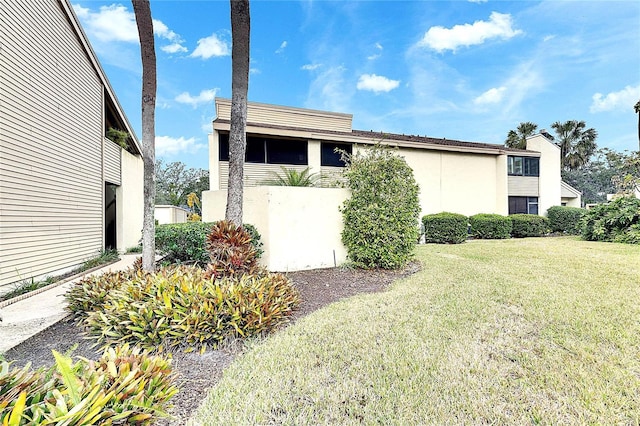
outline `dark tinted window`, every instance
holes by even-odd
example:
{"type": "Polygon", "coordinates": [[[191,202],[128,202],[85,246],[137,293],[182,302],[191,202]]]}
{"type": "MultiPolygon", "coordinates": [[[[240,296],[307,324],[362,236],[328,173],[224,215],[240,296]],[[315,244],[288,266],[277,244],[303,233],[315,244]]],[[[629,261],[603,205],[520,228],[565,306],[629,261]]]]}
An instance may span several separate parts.
{"type": "Polygon", "coordinates": [[[219,161],[228,161],[229,159],[229,135],[227,134],[219,134],[219,161]]]}
{"type": "Polygon", "coordinates": [[[304,165],[308,164],[307,142],[303,141],[279,139],[266,139],[267,162],[271,164],[281,164],[304,165]]]}
{"type": "Polygon", "coordinates": [[[321,145],[321,165],[324,166],[345,167],[345,163],[341,159],[341,153],[334,151],[338,149],[342,150],[350,154],[352,153],[352,144],[342,144],[338,143],[322,142],[321,145]]]}

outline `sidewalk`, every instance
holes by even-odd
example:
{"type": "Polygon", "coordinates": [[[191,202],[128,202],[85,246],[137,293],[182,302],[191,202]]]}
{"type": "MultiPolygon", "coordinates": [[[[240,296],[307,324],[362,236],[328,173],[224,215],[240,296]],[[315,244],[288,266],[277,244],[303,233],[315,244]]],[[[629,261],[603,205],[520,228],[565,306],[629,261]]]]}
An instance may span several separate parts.
{"type": "Polygon", "coordinates": [[[65,309],[66,303],[63,296],[72,284],[89,275],[95,275],[110,271],[124,270],[131,267],[140,254],[126,254],[121,256],[119,261],[93,271],[79,275],[62,284],[50,288],[42,292],[15,302],[0,308],[0,353],[3,353],[64,318],[69,314],[65,309]]]}

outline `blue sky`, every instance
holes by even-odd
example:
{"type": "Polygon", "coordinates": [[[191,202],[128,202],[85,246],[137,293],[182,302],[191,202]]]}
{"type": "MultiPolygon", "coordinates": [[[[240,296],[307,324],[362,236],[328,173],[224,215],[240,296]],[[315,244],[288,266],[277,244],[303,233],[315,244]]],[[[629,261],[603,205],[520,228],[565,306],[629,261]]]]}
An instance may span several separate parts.
{"type": "MultiPolygon", "coordinates": [[[[353,129],[413,134],[490,143],[503,143],[508,131],[523,121],[531,121],[548,130],[554,121],[582,120],[599,132],[598,145],[621,151],[638,149],[637,118],[632,107],[640,97],[640,2],[636,1],[394,1],[252,1],[251,6],[251,68],[248,99],[252,101],[354,114],[353,129]]],[[[215,114],[213,97],[231,97],[231,43],[229,1],[150,1],[155,24],[158,75],[156,154],[166,161],[182,161],[191,167],[208,168],[207,138],[215,114]]],[[[135,22],[130,1],[71,1],[122,105],[139,137],[141,133],[140,114],[141,67],[135,22]]]]}

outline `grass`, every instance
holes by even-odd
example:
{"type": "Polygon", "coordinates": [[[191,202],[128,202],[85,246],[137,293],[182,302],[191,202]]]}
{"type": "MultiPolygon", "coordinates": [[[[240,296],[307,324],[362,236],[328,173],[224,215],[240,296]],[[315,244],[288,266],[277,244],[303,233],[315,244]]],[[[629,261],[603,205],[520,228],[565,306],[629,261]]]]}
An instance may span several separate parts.
{"type": "Polygon", "coordinates": [[[119,256],[117,250],[103,250],[97,256],[86,261],[80,266],[62,275],[46,277],[45,279],[36,281],[32,278],[21,281],[13,285],[13,288],[9,291],[0,295],[0,302],[11,299],[47,286],[63,279],[99,266],[105,265],[119,260],[119,256]]]}
{"type": "Polygon", "coordinates": [[[640,246],[587,242],[571,237],[468,242],[460,245],[423,245],[417,250],[424,267],[420,273],[394,284],[388,292],[354,297],[314,313],[290,327],[253,346],[226,370],[223,379],[211,390],[194,419],[197,424],[270,424],[297,425],[334,424],[638,424],[640,420],[640,286],[640,246]]]}

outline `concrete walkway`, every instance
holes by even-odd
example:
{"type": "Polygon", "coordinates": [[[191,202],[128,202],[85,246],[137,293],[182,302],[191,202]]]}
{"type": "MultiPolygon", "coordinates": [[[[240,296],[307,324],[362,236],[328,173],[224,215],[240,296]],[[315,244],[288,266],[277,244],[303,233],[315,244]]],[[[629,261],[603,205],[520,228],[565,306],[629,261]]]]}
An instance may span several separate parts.
{"type": "Polygon", "coordinates": [[[53,285],[49,289],[9,304],[0,308],[0,353],[6,352],[10,348],[14,347],[64,318],[69,314],[65,309],[66,303],[63,297],[72,284],[78,281],[84,276],[95,275],[110,271],[124,270],[131,267],[140,254],[121,255],[119,261],[104,267],[74,277],[59,285],[53,285]]]}

